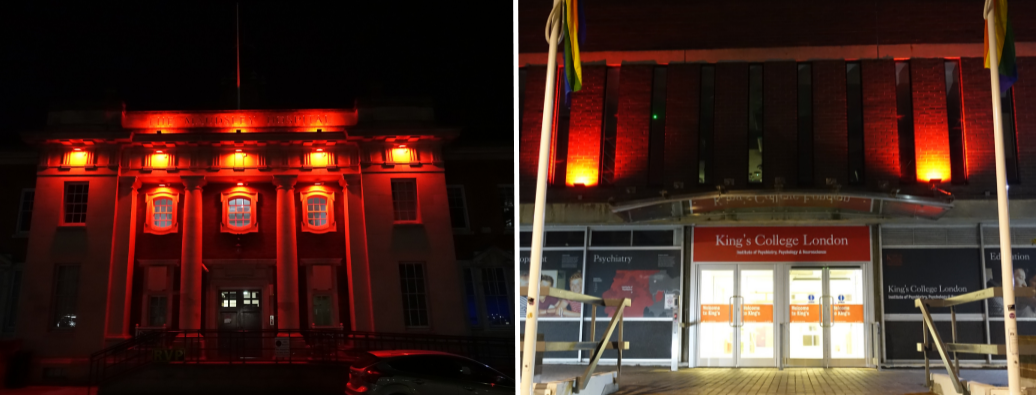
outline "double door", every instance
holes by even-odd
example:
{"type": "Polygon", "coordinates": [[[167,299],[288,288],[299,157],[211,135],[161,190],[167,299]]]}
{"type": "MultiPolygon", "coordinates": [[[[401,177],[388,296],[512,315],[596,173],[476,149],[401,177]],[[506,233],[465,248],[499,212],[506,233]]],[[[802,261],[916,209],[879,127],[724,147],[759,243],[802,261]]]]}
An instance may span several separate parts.
{"type": "Polygon", "coordinates": [[[867,337],[865,319],[864,270],[860,267],[799,266],[786,264],[730,264],[712,265],[704,264],[697,267],[697,294],[700,308],[697,338],[697,367],[765,367],[788,366],[817,367],[844,366],[866,366],[867,337]]]}

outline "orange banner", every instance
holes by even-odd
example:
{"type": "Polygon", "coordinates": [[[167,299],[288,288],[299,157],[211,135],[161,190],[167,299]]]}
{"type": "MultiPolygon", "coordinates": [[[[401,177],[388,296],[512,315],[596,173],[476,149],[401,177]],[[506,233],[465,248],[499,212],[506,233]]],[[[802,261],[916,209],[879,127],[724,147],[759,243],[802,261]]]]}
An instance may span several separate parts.
{"type": "Polygon", "coordinates": [[[837,323],[863,323],[864,319],[863,304],[837,304],[831,306],[832,314],[832,322],[837,323]]]}
{"type": "Polygon", "coordinates": [[[743,304],[741,310],[742,322],[751,323],[773,323],[773,304],[743,304]]]}
{"type": "Polygon", "coordinates": [[[722,322],[726,323],[730,322],[730,305],[726,304],[703,304],[701,307],[701,322],[722,322]]]}
{"type": "Polygon", "coordinates": [[[795,323],[816,323],[820,322],[820,304],[792,304],[790,307],[790,322],[795,323]]]}

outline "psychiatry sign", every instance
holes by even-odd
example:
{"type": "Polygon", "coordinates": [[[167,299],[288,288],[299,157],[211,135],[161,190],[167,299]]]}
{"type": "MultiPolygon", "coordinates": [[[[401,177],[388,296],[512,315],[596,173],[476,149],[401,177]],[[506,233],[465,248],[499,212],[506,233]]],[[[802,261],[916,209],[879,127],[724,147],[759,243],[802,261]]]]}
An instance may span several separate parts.
{"type": "Polygon", "coordinates": [[[695,262],[850,262],[871,261],[870,232],[868,226],[831,226],[829,227],[695,227],[693,233],[693,258],[695,262]]]}

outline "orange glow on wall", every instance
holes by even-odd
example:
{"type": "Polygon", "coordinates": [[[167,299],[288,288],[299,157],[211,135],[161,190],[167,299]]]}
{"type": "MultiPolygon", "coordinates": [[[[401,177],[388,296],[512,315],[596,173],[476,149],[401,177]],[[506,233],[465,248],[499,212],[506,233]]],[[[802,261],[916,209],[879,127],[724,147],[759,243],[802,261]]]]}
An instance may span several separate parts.
{"type": "Polygon", "coordinates": [[[73,166],[84,166],[87,164],[88,154],[87,152],[78,149],[70,154],[69,160],[69,164],[73,166]]]}
{"type": "Polygon", "coordinates": [[[326,131],[356,124],[356,109],[307,109],[305,110],[250,110],[185,112],[181,111],[127,111],[123,117],[122,126],[128,129],[157,129],[167,130],[199,128],[222,129],[233,134],[239,129],[245,131],[256,128],[304,128],[311,132],[321,129],[326,131]]]}
{"type": "Polygon", "coordinates": [[[567,170],[566,181],[566,186],[575,186],[579,185],[584,186],[593,186],[598,184],[598,176],[599,170],[596,168],[591,168],[584,166],[572,166],[570,165],[567,170]]]}
{"type": "Polygon", "coordinates": [[[158,153],[151,155],[151,168],[165,168],[168,166],[169,158],[168,154],[158,153]]]}
{"type": "Polygon", "coordinates": [[[916,173],[919,182],[926,183],[934,179],[939,179],[943,182],[950,182],[951,172],[949,141],[948,131],[945,124],[940,125],[915,125],[915,139],[916,173]]]}
{"type": "Polygon", "coordinates": [[[310,165],[314,167],[326,167],[328,163],[328,157],[327,153],[323,152],[314,152],[310,154],[310,165]]]}
{"type": "Polygon", "coordinates": [[[409,148],[405,148],[405,145],[400,148],[396,148],[392,150],[392,161],[399,163],[407,163],[411,162],[411,152],[409,148]]]}

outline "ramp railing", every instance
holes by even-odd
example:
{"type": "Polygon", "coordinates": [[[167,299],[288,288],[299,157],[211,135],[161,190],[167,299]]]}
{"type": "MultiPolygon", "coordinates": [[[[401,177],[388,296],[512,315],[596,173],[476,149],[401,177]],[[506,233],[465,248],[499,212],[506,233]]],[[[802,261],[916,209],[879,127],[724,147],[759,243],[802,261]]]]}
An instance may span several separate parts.
{"type": "MultiPolygon", "coordinates": [[[[591,354],[589,363],[583,374],[576,378],[575,391],[578,392],[585,389],[591,376],[595,370],[604,351],[608,349],[617,349],[617,375],[621,375],[622,356],[623,350],[629,350],[629,341],[623,341],[623,318],[624,308],[631,305],[631,299],[627,298],[619,299],[608,299],[596,297],[546,286],[540,286],[540,298],[548,296],[591,305],[591,311],[590,340],[596,339],[596,333],[597,307],[615,307],[616,309],[600,341],[580,342],[556,342],[537,341],[536,352],[590,350],[591,354]],[[617,336],[617,341],[609,341],[614,332],[617,336]]],[[[521,287],[521,296],[528,296],[528,287],[521,287]]],[[[535,356],[523,356],[522,358],[535,358],[535,356]]]]}
{"type": "MultiPolygon", "coordinates": [[[[983,344],[957,343],[957,332],[955,306],[1003,296],[1002,287],[991,287],[984,289],[944,299],[915,299],[915,305],[921,312],[923,319],[922,328],[923,342],[917,344],[918,351],[922,352],[924,357],[925,379],[925,386],[932,390],[933,383],[930,365],[929,353],[933,351],[933,345],[954,385],[955,390],[960,394],[969,395],[969,388],[960,378],[960,365],[957,353],[1006,355],[1007,347],[1003,344],[983,344]],[[932,318],[930,308],[946,308],[950,308],[951,339],[949,343],[944,342],[932,318]]],[[[1036,288],[1030,287],[1015,287],[1015,297],[1036,297],[1036,288]]],[[[1036,345],[1019,345],[1019,355],[1036,355],[1036,345]]]]}

